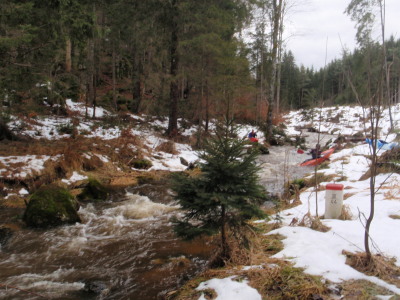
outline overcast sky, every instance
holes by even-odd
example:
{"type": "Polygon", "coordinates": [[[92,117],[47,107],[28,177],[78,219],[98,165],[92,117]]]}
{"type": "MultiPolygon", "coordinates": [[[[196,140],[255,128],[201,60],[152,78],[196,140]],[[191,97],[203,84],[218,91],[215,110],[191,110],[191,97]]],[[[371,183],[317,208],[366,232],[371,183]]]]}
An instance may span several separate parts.
{"type": "MultiPolygon", "coordinates": [[[[303,65],[307,67],[314,66],[315,70],[325,65],[325,55],[328,63],[334,59],[341,57],[343,47],[352,51],[356,45],[354,24],[344,12],[350,0],[290,0],[297,3],[296,7],[291,8],[290,12],[285,21],[286,48],[291,50],[295,57],[297,65],[303,65]]],[[[386,38],[393,34],[398,40],[400,37],[400,0],[386,0],[386,38]]],[[[373,36],[379,41],[379,29],[373,36]]]]}

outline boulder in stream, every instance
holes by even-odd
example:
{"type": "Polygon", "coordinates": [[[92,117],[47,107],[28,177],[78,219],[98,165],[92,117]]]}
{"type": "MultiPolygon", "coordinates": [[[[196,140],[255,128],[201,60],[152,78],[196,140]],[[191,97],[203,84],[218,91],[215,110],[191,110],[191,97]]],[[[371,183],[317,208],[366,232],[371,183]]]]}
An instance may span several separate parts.
{"type": "Polygon", "coordinates": [[[5,227],[0,227],[0,247],[3,247],[8,241],[12,236],[13,235],[13,231],[9,228],[5,227]]]}
{"type": "Polygon", "coordinates": [[[89,178],[89,180],[87,184],[84,188],[82,192],[82,193],[77,196],[78,200],[84,202],[90,202],[103,201],[107,199],[109,195],[109,191],[101,182],[94,178],[89,178]]]}
{"type": "Polygon", "coordinates": [[[79,208],[79,204],[71,194],[66,189],[53,185],[44,186],[39,189],[31,196],[23,217],[23,219],[28,226],[33,227],[45,228],[57,226],[65,224],[71,224],[82,221],[81,220],[77,212],[79,208]]]}
{"type": "Polygon", "coordinates": [[[94,280],[92,281],[87,280],[83,283],[85,283],[83,290],[86,293],[104,296],[108,294],[109,290],[109,289],[105,282],[99,281],[94,280]]]}

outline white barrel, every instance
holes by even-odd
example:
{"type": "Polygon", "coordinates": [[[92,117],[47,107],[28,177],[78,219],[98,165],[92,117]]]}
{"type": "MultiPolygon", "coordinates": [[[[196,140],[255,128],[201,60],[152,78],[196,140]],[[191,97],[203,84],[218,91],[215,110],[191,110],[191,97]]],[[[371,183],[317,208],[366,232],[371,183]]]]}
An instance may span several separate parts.
{"type": "Polygon", "coordinates": [[[338,219],[340,216],[342,211],[343,201],[343,190],[344,186],[341,184],[336,184],[332,183],[326,185],[325,200],[325,216],[324,214],[325,219],[338,219]]]}

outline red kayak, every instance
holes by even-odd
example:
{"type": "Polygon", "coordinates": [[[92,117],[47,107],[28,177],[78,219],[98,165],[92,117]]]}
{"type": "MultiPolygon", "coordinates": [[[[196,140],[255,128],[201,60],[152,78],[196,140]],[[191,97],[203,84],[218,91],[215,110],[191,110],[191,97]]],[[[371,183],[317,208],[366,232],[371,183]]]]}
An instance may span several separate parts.
{"type": "Polygon", "coordinates": [[[258,141],[258,139],[254,137],[250,137],[249,139],[252,143],[253,142],[257,143],[258,141]]]}
{"type": "Polygon", "coordinates": [[[328,159],[333,152],[334,152],[335,148],[331,148],[321,153],[321,157],[314,159],[307,160],[300,164],[300,166],[315,166],[320,164],[328,159]]]}

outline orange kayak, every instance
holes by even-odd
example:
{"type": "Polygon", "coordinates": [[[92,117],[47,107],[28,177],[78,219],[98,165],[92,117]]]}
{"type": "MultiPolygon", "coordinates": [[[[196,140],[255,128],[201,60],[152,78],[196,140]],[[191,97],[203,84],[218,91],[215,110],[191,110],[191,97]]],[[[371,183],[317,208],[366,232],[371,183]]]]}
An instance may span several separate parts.
{"type": "Polygon", "coordinates": [[[328,159],[333,152],[334,152],[335,148],[331,148],[321,153],[321,157],[314,159],[307,160],[300,164],[300,166],[315,166],[320,164],[328,159]]]}

